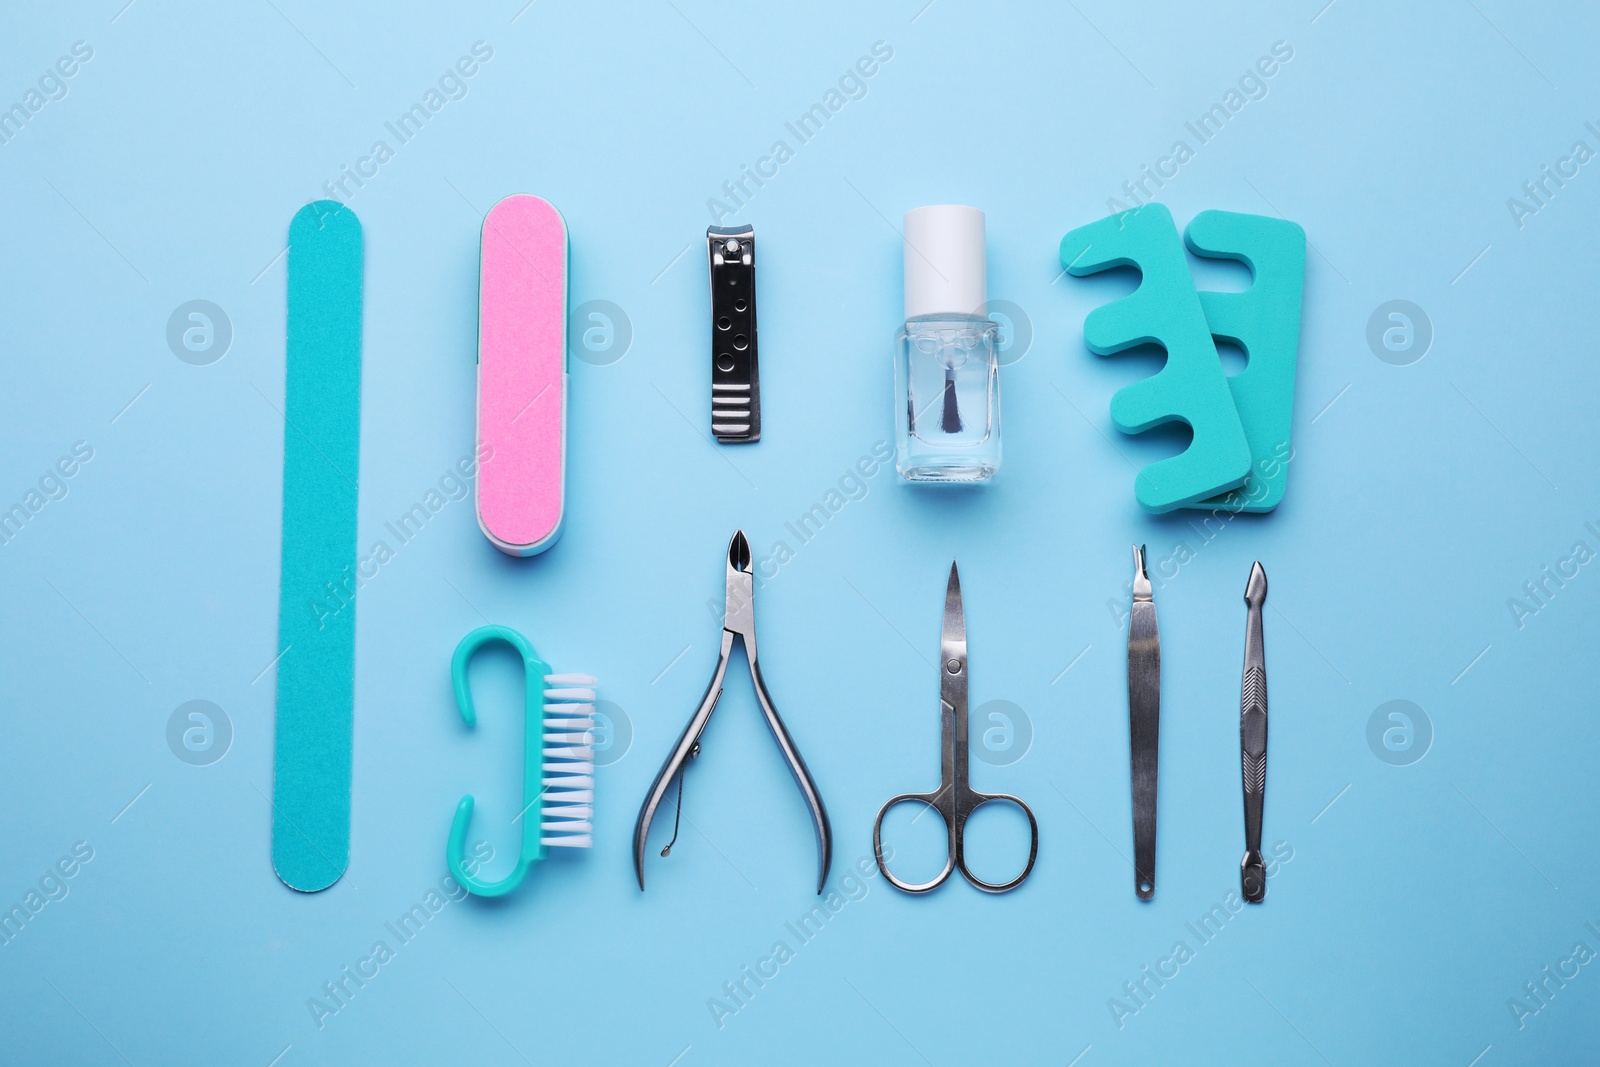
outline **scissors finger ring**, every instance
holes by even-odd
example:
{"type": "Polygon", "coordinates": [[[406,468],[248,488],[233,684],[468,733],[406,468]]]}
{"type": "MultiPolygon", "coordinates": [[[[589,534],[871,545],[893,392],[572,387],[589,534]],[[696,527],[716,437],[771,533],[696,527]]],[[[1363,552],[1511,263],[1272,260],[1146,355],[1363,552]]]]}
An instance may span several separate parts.
{"type": "Polygon", "coordinates": [[[903,803],[919,803],[934,811],[945,821],[948,830],[950,821],[940,803],[941,793],[906,793],[892,798],[882,806],[876,818],[873,833],[874,854],[879,868],[888,882],[896,888],[908,893],[924,893],[936,888],[946,880],[956,867],[956,850],[953,845],[949,848],[943,869],[930,881],[917,884],[905,882],[892,873],[887,866],[881,841],[881,829],[885,817],[892,808],[903,803]]]}

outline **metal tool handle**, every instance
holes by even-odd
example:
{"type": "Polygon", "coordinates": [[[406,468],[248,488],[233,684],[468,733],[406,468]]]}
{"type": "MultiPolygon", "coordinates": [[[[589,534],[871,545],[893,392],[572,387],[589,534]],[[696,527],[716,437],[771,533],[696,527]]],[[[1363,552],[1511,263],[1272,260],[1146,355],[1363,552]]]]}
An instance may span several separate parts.
{"type": "Polygon", "coordinates": [[[1160,649],[1155,605],[1148,600],[1134,602],[1131,607],[1128,665],[1132,798],[1137,898],[1147,901],[1153,898],[1155,883],[1160,694],[1160,649]]]}
{"type": "Polygon", "coordinates": [[[957,857],[956,840],[950,816],[946,812],[946,789],[930,793],[909,793],[897,795],[884,804],[877,815],[873,830],[874,853],[879,870],[891,885],[907,893],[918,894],[929,892],[945,882],[955,868],[957,857]],[[881,840],[881,827],[887,813],[897,805],[910,802],[921,803],[936,813],[945,824],[948,842],[946,863],[940,873],[931,880],[923,883],[907,883],[891,873],[884,858],[881,840]]]}
{"type": "Polygon", "coordinates": [[[1246,668],[1243,676],[1240,731],[1246,847],[1246,852],[1241,864],[1241,884],[1244,897],[1249,903],[1264,900],[1266,878],[1261,846],[1266,766],[1267,720],[1265,673],[1260,667],[1246,668]]]}
{"type": "Polygon", "coordinates": [[[634,863],[640,890],[644,889],[643,865],[647,838],[654,815],[673,779],[687,761],[697,754],[698,742],[720,698],[734,635],[724,629],[718,663],[702,700],[660,769],[642,805],[636,821],[633,844],[634,863]]]}
{"type": "Polygon", "coordinates": [[[908,793],[895,796],[882,806],[875,821],[873,833],[874,854],[879,868],[889,883],[904,892],[921,894],[930,891],[945,882],[954,870],[958,870],[969,883],[982,891],[999,894],[1016,888],[1028,877],[1036,861],[1038,848],[1038,829],[1035,816],[1026,803],[1016,796],[1007,794],[985,794],[962,788],[957,792],[944,789],[931,793],[908,793]],[[966,866],[964,842],[968,820],[977,809],[991,802],[1012,804],[1028,818],[1030,830],[1030,847],[1026,864],[1016,877],[1001,883],[990,883],[974,875],[966,866]],[[909,883],[900,879],[889,870],[884,857],[881,840],[881,826],[888,812],[897,805],[911,802],[920,803],[935,812],[945,824],[947,837],[947,859],[943,869],[932,879],[923,883],[909,883]]]}
{"type": "Polygon", "coordinates": [[[1011,794],[984,794],[966,790],[966,799],[958,798],[956,809],[957,828],[954,834],[955,864],[970,884],[983,891],[996,894],[1006,892],[1017,887],[1028,877],[1037,858],[1038,842],[1038,828],[1034,814],[1025,802],[1011,794]],[[1031,840],[1027,862],[1019,875],[1005,883],[989,883],[975,876],[966,866],[964,844],[968,819],[979,808],[986,804],[995,802],[1008,803],[1019,809],[1028,818],[1031,840]]]}
{"type": "Polygon", "coordinates": [[[819,854],[819,874],[817,893],[822,894],[831,864],[831,826],[820,793],[807,767],[770,698],[760,668],[753,639],[747,635],[745,641],[747,658],[757,698],[774,737],[806,801],[814,824],[819,854]]]}

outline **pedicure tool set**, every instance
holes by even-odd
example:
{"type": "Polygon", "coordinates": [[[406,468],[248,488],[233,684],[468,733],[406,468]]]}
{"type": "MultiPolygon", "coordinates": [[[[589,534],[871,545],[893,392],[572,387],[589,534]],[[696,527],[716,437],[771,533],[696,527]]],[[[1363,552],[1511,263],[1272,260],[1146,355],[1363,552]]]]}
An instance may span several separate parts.
{"type": "MultiPolygon", "coordinates": [[[[1271,512],[1286,489],[1306,240],[1301,227],[1283,220],[1211,210],[1195,216],[1181,239],[1168,209],[1154,202],[1072,230],[1060,243],[1061,262],[1072,276],[1133,265],[1142,275],[1136,291],[1087,315],[1083,340],[1092,353],[1111,355],[1154,342],[1167,352],[1162,369],[1112,396],[1110,420],[1126,434],[1180,421],[1194,433],[1185,451],[1137,473],[1134,496],[1146,511],[1271,512]],[[1200,292],[1190,274],[1184,250],[1198,257],[1234,260],[1250,268],[1253,285],[1241,292],[1200,292]],[[1243,347],[1248,367],[1230,378],[1222,374],[1217,342],[1243,347]]],[[[295,215],[289,240],[282,553],[272,844],[273,867],[287,886],[311,893],[336,883],[348,864],[355,632],[354,592],[337,597],[354,562],[360,426],[362,231],[353,211],[336,201],[318,201],[295,215]]],[[[482,225],[476,379],[477,519],[484,536],[499,551],[524,558],[550,549],[565,524],[568,427],[568,229],[560,213],[544,198],[517,193],[494,204],[482,225]]],[[[985,214],[967,205],[935,205],[906,212],[903,229],[905,307],[894,358],[897,471],[909,483],[932,486],[990,482],[1000,469],[999,377],[1001,330],[988,311],[985,214]]],[[[977,792],[970,784],[968,642],[959,571],[952,561],[946,587],[939,656],[940,779],[935,791],[893,795],[879,810],[871,831],[874,856],[888,883],[910,895],[931,892],[956,872],[986,894],[1019,888],[1033,871],[1040,841],[1034,812],[1016,795],[977,792]],[[1010,881],[987,883],[967,868],[966,833],[970,816],[993,802],[1017,808],[1029,822],[1028,860],[1010,881]],[[945,863],[928,882],[910,883],[892,874],[882,838],[885,816],[901,804],[934,810],[946,827],[945,863]]],[[[462,795],[450,827],[445,857],[453,878],[475,896],[498,897],[513,891],[552,850],[587,849],[594,843],[596,691],[592,676],[556,673],[518,630],[486,624],[463,637],[450,662],[457,709],[467,728],[477,723],[467,668],[481,648],[503,644],[519,655],[523,676],[523,780],[519,854],[510,874],[488,881],[466,857],[475,797],[462,795]]],[[[667,857],[678,837],[687,770],[700,754],[735,649],[742,644],[757,702],[806,806],[817,837],[817,893],[825,890],[834,843],[821,792],[767,689],[757,651],[754,606],[757,577],[749,540],[739,529],[726,547],[721,645],[709,685],[643,798],[632,835],[633,866],[642,891],[649,831],[670,790],[676,789],[672,837],[658,852],[667,857]]],[[[711,306],[711,431],[719,444],[756,444],[761,438],[754,229],[737,225],[706,230],[711,306]]],[[[1149,902],[1155,892],[1161,680],[1160,634],[1145,548],[1135,544],[1126,652],[1135,896],[1149,902]]],[[[1240,895],[1261,903],[1268,875],[1261,849],[1267,755],[1267,701],[1262,619],[1268,581],[1259,561],[1250,571],[1239,733],[1245,833],[1240,895]]]]}

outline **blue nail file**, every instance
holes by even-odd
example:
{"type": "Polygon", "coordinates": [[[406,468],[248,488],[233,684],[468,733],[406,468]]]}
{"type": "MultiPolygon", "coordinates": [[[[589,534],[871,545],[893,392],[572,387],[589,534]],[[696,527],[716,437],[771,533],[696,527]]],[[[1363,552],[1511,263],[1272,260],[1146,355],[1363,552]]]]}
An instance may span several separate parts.
{"type": "Polygon", "coordinates": [[[352,211],[334,200],[309,203],[296,214],[289,228],[281,582],[273,811],[272,860],[277,876],[292,889],[313,893],[335,884],[348,866],[353,722],[355,629],[354,590],[345,584],[356,563],[359,455],[363,246],[361,225],[352,211]]]}

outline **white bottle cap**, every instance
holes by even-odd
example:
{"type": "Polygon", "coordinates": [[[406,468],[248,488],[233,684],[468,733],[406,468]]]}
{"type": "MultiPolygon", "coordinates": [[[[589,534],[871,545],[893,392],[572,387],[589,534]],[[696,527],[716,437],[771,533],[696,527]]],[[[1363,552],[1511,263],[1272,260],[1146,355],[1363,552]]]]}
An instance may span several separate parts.
{"type": "Polygon", "coordinates": [[[915,208],[904,215],[904,282],[906,319],[930,315],[952,314],[963,315],[982,314],[986,304],[985,216],[981,210],[969,206],[939,205],[915,208]]]}

